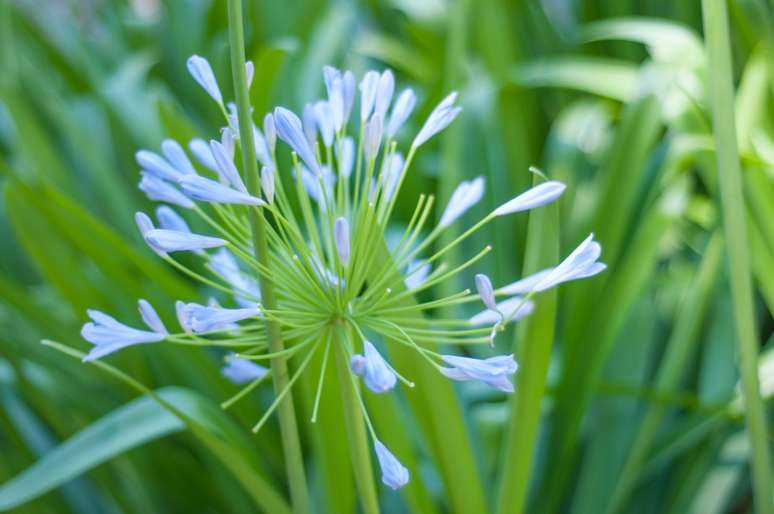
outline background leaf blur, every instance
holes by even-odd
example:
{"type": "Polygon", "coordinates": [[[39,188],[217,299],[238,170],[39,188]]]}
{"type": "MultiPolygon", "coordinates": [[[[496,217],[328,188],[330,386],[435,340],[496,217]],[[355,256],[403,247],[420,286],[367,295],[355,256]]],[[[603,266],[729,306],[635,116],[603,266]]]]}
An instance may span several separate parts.
{"type": "MultiPolygon", "coordinates": [[[[323,91],[321,67],[329,62],[361,73],[370,66],[393,68],[400,82],[416,88],[421,121],[448,89],[459,88],[464,112],[454,126],[418,157],[397,209],[405,222],[419,193],[435,191],[442,206],[460,179],[487,177],[486,212],[531,184],[530,164],[569,186],[557,209],[497,221],[470,243],[493,243],[485,264],[495,284],[506,284],[565,255],[591,231],[602,244],[607,272],[542,298],[535,316],[497,342],[504,353],[511,343],[522,365],[513,399],[477,386],[417,379],[418,391],[374,400],[374,422],[404,456],[415,480],[399,493],[380,489],[384,512],[695,513],[753,512],[748,447],[738,386],[734,324],[718,197],[701,7],[698,2],[549,0],[527,2],[446,0],[276,1],[245,2],[247,55],[257,66],[251,101],[258,116],[279,103],[295,109],[323,91]]],[[[157,150],[162,138],[215,137],[221,114],[185,71],[185,59],[195,52],[210,59],[224,91],[231,97],[225,4],[222,0],[61,0],[0,0],[0,485],[0,508],[22,513],[282,512],[287,506],[278,431],[272,422],[255,438],[247,430],[271,401],[271,391],[261,389],[226,413],[213,406],[236,391],[219,373],[220,356],[199,349],[137,348],[109,358],[118,379],[40,344],[45,337],[81,350],[88,346],[78,335],[87,305],[138,321],[134,299],[143,297],[160,306],[165,321],[174,319],[171,299],[194,300],[199,293],[187,279],[160,263],[142,243],[131,216],[150,204],[135,187],[139,172],[133,153],[142,146],[157,150]],[[100,456],[77,451],[78,462],[60,456],[80,443],[100,456]],[[171,411],[136,393],[156,390],[171,411]],[[21,473],[40,460],[33,481],[21,473]]],[[[770,0],[729,0],[737,138],[741,162],[761,373],[771,443],[771,398],[774,386],[774,7],[770,0]]],[[[315,389],[311,382],[295,391],[315,512],[354,513],[357,507],[336,385],[327,390],[317,428],[307,423],[315,389]]],[[[471,275],[454,288],[473,287],[471,275]]]]}

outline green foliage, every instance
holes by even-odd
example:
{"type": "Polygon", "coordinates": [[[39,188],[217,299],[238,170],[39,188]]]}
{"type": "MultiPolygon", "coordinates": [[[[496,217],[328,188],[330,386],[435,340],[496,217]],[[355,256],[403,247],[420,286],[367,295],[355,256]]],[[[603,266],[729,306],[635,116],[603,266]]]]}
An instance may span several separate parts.
{"type": "MultiPolygon", "coordinates": [[[[416,126],[449,88],[459,89],[464,112],[458,121],[418,157],[395,212],[406,223],[419,193],[437,193],[441,207],[458,180],[487,176],[485,211],[531,184],[530,164],[569,186],[560,203],[522,218],[494,222],[457,253],[464,255],[487,242],[495,247],[484,264],[498,286],[553,263],[594,231],[610,268],[601,275],[540,296],[536,313],[511,333],[497,337],[499,354],[514,346],[521,365],[513,397],[445,380],[414,355],[395,348],[390,360],[418,386],[390,397],[365,396],[375,427],[412,473],[412,483],[398,493],[375,483],[382,512],[707,513],[767,512],[772,503],[759,495],[771,453],[774,268],[774,8],[767,0],[730,1],[731,63],[718,36],[717,1],[706,1],[713,29],[705,33],[700,5],[691,2],[487,1],[275,2],[245,2],[246,54],[257,66],[250,99],[257,118],[275,104],[297,109],[322,91],[321,65],[331,62],[357,71],[387,65],[418,92],[416,126]],[[754,445],[746,434],[756,367],[761,369],[763,400],[753,406],[754,445]],[[729,194],[726,173],[740,178],[729,194]]],[[[164,135],[181,140],[216,137],[220,114],[185,71],[185,59],[194,52],[210,58],[227,97],[233,98],[225,1],[59,2],[0,0],[0,385],[0,509],[21,513],[290,512],[285,466],[276,419],[256,437],[248,431],[272,401],[271,391],[260,388],[227,412],[215,406],[235,391],[219,374],[220,357],[198,349],[134,348],[92,366],[74,359],[86,345],[77,334],[88,306],[136,320],[135,299],[144,297],[160,306],[161,317],[172,324],[174,299],[194,300],[206,293],[146,250],[132,222],[133,213],[150,205],[137,190],[136,149],[157,149],[164,135]]],[[[322,356],[320,351],[293,394],[313,512],[343,514],[359,512],[338,378],[329,371],[317,424],[309,423],[322,356]]],[[[454,288],[473,287],[472,274],[454,288]]]]}

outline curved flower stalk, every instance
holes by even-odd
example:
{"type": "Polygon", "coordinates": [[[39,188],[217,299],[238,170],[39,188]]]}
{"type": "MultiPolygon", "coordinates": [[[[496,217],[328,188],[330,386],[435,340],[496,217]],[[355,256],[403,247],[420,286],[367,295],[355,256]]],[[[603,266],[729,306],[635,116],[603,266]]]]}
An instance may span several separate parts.
{"type": "MultiPolygon", "coordinates": [[[[546,181],[499,206],[445,246],[438,246],[439,236],[481,200],[486,189],[482,176],[459,184],[435,227],[428,226],[435,202],[432,195],[419,195],[407,228],[384,261],[382,241],[403,182],[420,147],[454,120],[461,110],[452,92],[433,110],[403,156],[396,141],[417,100],[412,90],[404,90],[393,103],[395,83],[392,71],[368,72],[360,83],[359,136],[350,136],[349,125],[357,89],[353,73],[326,66],[323,72],[328,97],[308,105],[302,117],[281,106],[263,118],[262,131],[250,120],[239,120],[233,108],[223,110],[226,123],[221,139],[188,141],[193,162],[178,142],[164,141],[161,155],[144,149],[136,155],[143,172],[140,187],[152,199],[183,208],[186,216],[199,218],[193,233],[183,216],[168,205],[157,210],[159,229],[145,213],[136,213],[137,225],[150,248],[178,270],[223,294],[220,301],[236,303],[234,307],[176,301],[179,331],[168,331],[148,302],[140,301],[141,313],[150,331],[131,328],[102,313],[89,311],[93,321],[84,325],[83,336],[95,346],[86,360],[100,358],[131,345],[145,343],[214,346],[230,351],[222,374],[245,388],[223,404],[229,406],[255,387],[269,372],[257,363],[279,357],[301,356],[287,384],[252,430],[258,431],[316,355],[322,354],[323,374],[331,348],[344,357],[353,385],[361,379],[371,394],[387,394],[400,384],[414,388],[414,383],[389,363],[387,343],[408,346],[440,373],[456,381],[476,381],[503,392],[512,392],[517,364],[511,354],[482,359],[435,353],[429,344],[463,345],[490,344],[506,324],[532,312],[531,296],[566,281],[591,276],[605,268],[598,260],[602,248],[590,237],[559,265],[496,290],[484,274],[476,275],[477,294],[467,289],[448,296],[413,303],[405,301],[473,266],[492,249],[488,245],[459,266],[444,263],[445,254],[498,217],[536,208],[559,199],[565,188],[560,182],[546,181]],[[233,159],[241,122],[253,124],[262,192],[248,192],[233,159]],[[247,214],[253,209],[263,210],[270,253],[264,263],[254,257],[247,214]],[[487,310],[469,319],[431,318],[429,324],[416,318],[442,307],[482,301],[487,310]],[[263,319],[277,323],[287,347],[278,352],[270,352],[263,319]],[[260,276],[275,284],[278,305],[270,309],[261,304],[260,276]],[[206,272],[183,265],[174,254],[183,251],[196,252],[206,272]],[[276,159],[278,138],[291,149],[291,169],[281,169],[276,159]],[[509,296],[498,303],[496,296],[509,296]]],[[[409,482],[409,472],[379,440],[362,401],[360,387],[353,387],[376,452],[386,486],[396,489],[409,482]]],[[[223,99],[209,64],[196,55],[187,63],[194,78],[222,108],[223,99]]],[[[312,420],[316,419],[323,382],[321,375],[312,420]]]]}

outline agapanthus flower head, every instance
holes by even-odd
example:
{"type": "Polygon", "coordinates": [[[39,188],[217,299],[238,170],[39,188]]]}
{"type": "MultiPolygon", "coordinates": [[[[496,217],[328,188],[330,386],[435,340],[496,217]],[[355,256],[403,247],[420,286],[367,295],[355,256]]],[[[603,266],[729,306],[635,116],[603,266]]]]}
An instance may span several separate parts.
{"type": "MultiPolygon", "coordinates": [[[[565,189],[562,183],[548,180],[520,194],[484,216],[445,246],[440,236],[481,201],[486,187],[482,176],[463,181],[453,192],[437,223],[433,224],[434,197],[423,194],[409,200],[416,207],[398,243],[388,246],[386,234],[398,196],[418,149],[450,124],[461,112],[455,92],[446,97],[434,108],[404,154],[395,138],[415,108],[416,94],[407,88],[394,101],[395,79],[391,70],[367,72],[360,82],[359,115],[349,124],[357,90],[354,74],[331,67],[323,69],[327,98],[308,103],[301,116],[281,106],[262,118],[262,131],[252,119],[240,119],[235,108],[225,104],[211,68],[205,59],[194,55],[187,63],[192,76],[222,108],[225,124],[218,140],[192,139],[188,145],[193,163],[179,142],[164,140],[161,155],[143,149],[136,156],[143,173],[139,186],[152,199],[186,208],[182,214],[165,205],[157,209],[158,226],[143,212],[136,215],[137,226],[149,247],[177,269],[223,295],[206,304],[180,300],[173,302],[180,330],[168,330],[149,303],[140,301],[141,317],[151,330],[133,329],[98,311],[88,311],[93,321],[84,325],[83,336],[95,346],[87,358],[98,358],[131,345],[149,343],[210,345],[235,352],[226,361],[223,376],[246,387],[223,405],[228,406],[252,389],[268,372],[256,362],[270,359],[300,357],[287,386],[293,385],[315,355],[333,353],[345,363],[357,395],[390,393],[400,382],[411,388],[415,384],[389,363],[390,349],[397,344],[411,349],[438,372],[455,381],[476,381],[503,392],[513,392],[512,377],[518,368],[512,354],[477,358],[461,355],[441,355],[432,349],[434,343],[459,346],[488,344],[506,325],[532,313],[533,295],[566,281],[591,276],[605,268],[598,261],[601,249],[591,236],[560,264],[497,290],[485,274],[475,275],[475,292],[466,289],[450,295],[427,299],[441,282],[456,279],[492,250],[488,245],[461,263],[444,261],[449,251],[500,216],[540,207],[559,198],[565,189]],[[233,160],[237,148],[245,155],[238,127],[252,135],[261,172],[245,178],[233,160]],[[482,302],[487,309],[473,317],[437,316],[438,309],[482,302]],[[268,253],[257,258],[250,219],[263,216],[268,253]],[[278,353],[271,351],[267,322],[276,327],[287,346],[278,353]],[[174,252],[194,251],[204,265],[191,270],[174,252]],[[276,155],[290,149],[290,166],[280,168],[276,155]],[[264,294],[264,304],[259,283],[272,285],[272,295],[264,294]],[[289,148],[276,147],[277,138],[289,148]]],[[[396,489],[408,483],[409,472],[379,440],[363,408],[385,484],[396,489]]],[[[257,432],[288,391],[283,389],[253,429],[257,432]]]]}

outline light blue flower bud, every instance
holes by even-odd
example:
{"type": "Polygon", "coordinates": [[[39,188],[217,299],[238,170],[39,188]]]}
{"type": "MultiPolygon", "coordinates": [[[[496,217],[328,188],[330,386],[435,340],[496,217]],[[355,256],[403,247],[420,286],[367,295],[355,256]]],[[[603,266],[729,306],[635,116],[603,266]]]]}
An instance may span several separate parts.
{"type": "Polygon", "coordinates": [[[359,86],[361,99],[360,108],[361,109],[360,116],[362,121],[368,120],[373,110],[376,97],[377,88],[379,83],[380,75],[378,72],[372,70],[367,72],[364,76],[359,86]]]}
{"type": "Polygon", "coordinates": [[[273,159],[272,159],[268,144],[264,136],[261,132],[254,124],[253,127],[253,132],[256,154],[258,160],[262,165],[267,166],[274,167],[273,159]]]}
{"type": "Polygon", "coordinates": [[[382,473],[382,482],[393,490],[396,490],[406,485],[409,481],[410,477],[409,472],[385,446],[379,440],[374,440],[374,446],[377,457],[382,473]]]}
{"type": "Polygon", "coordinates": [[[248,88],[250,88],[252,84],[254,76],[254,65],[252,61],[249,60],[245,62],[245,66],[246,80],[248,88]]]}
{"type": "Polygon", "coordinates": [[[159,229],[154,229],[145,233],[144,237],[149,246],[154,249],[165,252],[188,251],[193,251],[208,248],[213,248],[226,245],[227,241],[219,238],[206,236],[173,230],[159,229]]]}
{"type": "Polygon", "coordinates": [[[139,299],[138,302],[138,306],[143,322],[156,333],[165,335],[169,335],[168,331],[161,320],[158,314],[150,303],[143,299],[139,299]]]}
{"type": "Polygon", "coordinates": [[[251,318],[257,317],[261,315],[259,307],[232,309],[202,305],[195,303],[186,303],[182,309],[182,316],[190,330],[195,333],[205,333],[228,328],[231,324],[251,318]]]}
{"type": "Polygon", "coordinates": [[[500,216],[532,209],[545,205],[554,201],[563,193],[566,188],[564,184],[558,181],[547,181],[533,187],[517,196],[511,200],[503,204],[493,211],[495,215],[500,216]]]}
{"type": "Polygon", "coordinates": [[[159,223],[160,228],[165,229],[182,231],[183,232],[190,232],[190,229],[187,223],[178,213],[168,206],[162,205],[156,208],[156,217],[159,223]]]}
{"type": "Polygon", "coordinates": [[[413,259],[407,267],[406,276],[404,282],[408,290],[414,290],[420,287],[426,280],[430,273],[432,268],[431,264],[419,259],[413,259]]]}
{"type": "Polygon", "coordinates": [[[419,147],[436,134],[448,126],[456,117],[462,109],[453,105],[457,97],[457,92],[452,92],[437,105],[431,113],[422,128],[413,141],[412,147],[419,147]]]}
{"type": "Polygon", "coordinates": [[[141,179],[138,186],[151,200],[169,203],[185,208],[191,209],[196,206],[192,201],[174,186],[168,182],[148,173],[141,173],[141,179]]]}
{"type": "Polygon", "coordinates": [[[276,139],[277,135],[274,120],[272,113],[267,113],[264,118],[263,123],[263,132],[268,148],[270,157],[275,151],[276,147],[276,139]]]}
{"type": "Polygon", "coordinates": [[[331,107],[328,101],[319,101],[314,104],[314,112],[317,126],[319,130],[323,143],[326,148],[330,148],[333,143],[335,132],[334,121],[331,107]]]}
{"type": "Polygon", "coordinates": [[[486,307],[493,311],[498,311],[495,299],[494,290],[490,279],[484,274],[479,273],[475,275],[475,283],[477,291],[486,307]]]}
{"type": "Polygon", "coordinates": [[[354,74],[348,70],[342,74],[342,91],[344,108],[343,109],[343,126],[347,123],[350,117],[354,101],[356,90],[356,84],[354,74]]]}
{"type": "Polygon", "coordinates": [[[509,376],[514,374],[518,367],[512,355],[491,357],[487,359],[479,359],[448,355],[442,355],[442,360],[453,367],[447,368],[441,368],[441,373],[453,380],[462,381],[474,380],[483,382],[493,388],[506,392],[514,392],[513,384],[509,376]]]}
{"type": "Polygon", "coordinates": [[[187,61],[187,69],[194,79],[217,103],[222,104],[223,102],[222,96],[212,69],[208,61],[204,58],[197,55],[192,55],[187,61]]]}
{"type": "Polygon", "coordinates": [[[192,198],[201,201],[216,203],[260,206],[266,204],[263,200],[254,196],[250,195],[245,192],[238,191],[216,181],[196,175],[188,175],[180,179],[180,184],[184,193],[192,198]]]}
{"type": "Polygon", "coordinates": [[[394,388],[396,384],[397,378],[395,374],[370,341],[363,341],[364,355],[356,354],[351,357],[351,370],[357,375],[362,376],[366,387],[375,393],[379,394],[384,393],[394,388]]]}
{"type": "Polygon", "coordinates": [[[287,109],[278,106],[274,111],[274,121],[278,137],[288,144],[306,166],[311,170],[315,172],[319,171],[319,166],[313,150],[305,136],[301,121],[296,115],[287,109]]]}
{"type": "Polygon", "coordinates": [[[460,183],[453,193],[443,213],[439,222],[439,227],[445,227],[450,225],[468,210],[479,202],[483,195],[485,187],[485,182],[483,177],[478,177],[470,181],[464,181],[460,183]]]}
{"type": "Polygon", "coordinates": [[[343,217],[338,217],[334,223],[334,238],[336,247],[339,257],[341,263],[345,266],[348,264],[350,255],[350,233],[348,221],[343,217]]]}
{"type": "Polygon", "coordinates": [[[268,203],[273,203],[274,195],[275,192],[274,171],[270,168],[264,165],[261,170],[260,178],[262,191],[265,198],[268,203]]]}
{"type": "Polygon", "coordinates": [[[196,174],[195,170],[191,162],[180,144],[170,138],[163,141],[161,146],[162,152],[169,163],[173,166],[175,170],[182,174],[196,174]]]}
{"type": "Polygon", "coordinates": [[[158,178],[175,182],[183,173],[178,170],[168,162],[164,158],[157,154],[148,150],[141,150],[135,153],[136,161],[143,171],[153,175],[158,178]]]}
{"type": "Polygon", "coordinates": [[[346,178],[350,177],[354,166],[355,158],[355,147],[354,140],[349,136],[342,138],[339,145],[336,145],[336,153],[339,165],[339,173],[346,178]]]}
{"type": "Polygon", "coordinates": [[[218,171],[217,165],[213,157],[209,144],[201,138],[194,138],[189,143],[189,148],[198,162],[210,170],[217,173],[218,171]]]}
{"type": "Polygon", "coordinates": [[[166,334],[139,330],[120,323],[112,317],[99,311],[90,309],[87,312],[92,321],[83,325],[81,332],[82,338],[96,346],[83,358],[84,362],[92,361],[132,345],[163,341],[166,334]]]}
{"type": "Polygon", "coordinates": [[[225,248],[221,248],[212,254],[210,259],[209,264],[213,271],[225,280],[233,289],[233,293],[238,304],[243,307],[253,307],[257,301],[261,300],[261,292],[258,283],[252,278],[248,276],[240,270],[236,259],[232,253],[225,248]]]}
{"type": "Polygon", "coordinates": [[[396,190],[397,186],[405,169],[402,153],[396,152],[385,159],[384,158],[380,175],[380,179],[383,183],[383,194],[386,201],[391,200],[396,190]]]}
{"type": "Polygon", "coordinates": [[[264,377],[268,373],[268,369],[252,362],[246,359],[240,358],[232,354],[226,358],[226,365],[222,368],[221,372],[224,377],[236,384],[244,384],[264,377]]]}
{"type": "Polygon", "coordinates": [[[341,72],[332,66],[324,66],[323,71],[324,79],[328,96],[328,102],[330,105],[330,110],[333,127],[335,131],[340,131],[344,122],[344,108],[343,85],[341,72]]]}
{"type": "Polygon", "coordinates": [[[217,166],[219,174],[223,182],[229,185],[240,192],[247,193],[246,187],[233,161],[233,157],[229,153],[228,149],[221,143],[215,140],[211,140],[210,143],[212,154],[217,166]]]}
{"type": "Polygon", "coordinates": [[[365,126],[363,144],[363,152],[365,157],[369,160],[374,159],[377,155],[381,144],[383,124],[382,117],[378,114],[374,114],[365,126]]]}
{"type": "Polygon", "coordinates": [[[394,76],[391,70],[387,69],[380,75],[377,87],[374,105],[374,113],[379,115],[382,120],[384,120],[390,105],[394,91],[395,85],[394,76]]]}
{"type": "Polygon", "coordinates": [[[305,137],[310,148],[314,150],[317,139],[317,127],[316,114],[312,104],[305,104],[302,117],[302,126],[305,137]]]}
{"type": "Polygon", "coordinates": [[[413,111],[416,103],[416,96],[412,89],[406,89],[401,93],[396,101],[392,110],[387,129],[387,135],[389,139],[393,139],[397,132],[409,117],[413,111]]]}

